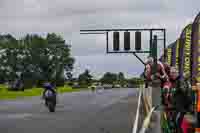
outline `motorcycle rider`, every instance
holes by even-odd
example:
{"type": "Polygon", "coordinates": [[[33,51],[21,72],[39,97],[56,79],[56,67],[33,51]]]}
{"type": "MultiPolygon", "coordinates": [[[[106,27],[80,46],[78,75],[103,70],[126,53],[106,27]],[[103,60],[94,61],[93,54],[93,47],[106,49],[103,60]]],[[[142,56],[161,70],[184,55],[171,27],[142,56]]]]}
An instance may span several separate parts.
{"type": "MultiPolygon", "coordinates": [[[[54,86],[50,83],[49,82],[45,82],[47,83],[44,83],[43,87],[44,89],[43,93],[42,98],[45,99],[45,94],[47,90],[51,90],[49,91],[53,92],[53,93],[55,97],[57,93],[54,86]]],[[[46,103],[46,102],[45,101],[45,103],[46,103]]]]}
{"type": "Polygon", "coordinates": [[[55,95],[56,93],[56,92],[53,86],[50,82],[46,82],[45,84],[44,82],[43,88],[45,89],[43,93],[43,94],[48,90],[52,91],[55,95]]]}

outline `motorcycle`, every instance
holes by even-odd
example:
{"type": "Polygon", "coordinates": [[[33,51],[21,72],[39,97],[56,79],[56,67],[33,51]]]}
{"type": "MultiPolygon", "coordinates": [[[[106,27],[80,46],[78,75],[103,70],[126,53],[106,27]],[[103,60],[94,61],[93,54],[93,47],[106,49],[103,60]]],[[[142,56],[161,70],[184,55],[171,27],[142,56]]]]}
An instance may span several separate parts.
{"type": "Polygon", "coordinates": [[[56,94],[50,90],[46,90],[44,94],[45,105],[48,107],[50,113],[51,112],[55,112],[56,104],[56,94]]]}

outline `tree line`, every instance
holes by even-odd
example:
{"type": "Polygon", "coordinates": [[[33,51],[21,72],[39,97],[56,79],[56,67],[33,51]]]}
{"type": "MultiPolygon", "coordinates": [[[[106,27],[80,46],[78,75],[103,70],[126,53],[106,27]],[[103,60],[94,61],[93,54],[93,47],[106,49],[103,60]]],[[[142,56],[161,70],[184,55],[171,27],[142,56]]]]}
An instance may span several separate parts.
{"type": "MultiPolygon", "coordinates": [[[[73,64],[75,63],[75,59],[71,55],[71,50],[69,45],[65,43],[65,41],[60,35],[53,33],[49,33],[44,37],[40,36],[36,34],[28,34],[21,38],[17,39],[13,36],[9,34],[4,35],[0,35],[0,83],[8,83],[12,90],[23,90],[27,88],[30,88],[35,86],[40,87],[44,82],[49,81],[53,83],[57,86],[64,85],[65,81],[74,81],[72,77],[73,64]]],[[[103,84],[119,84],[123,86],[127,84],[140,84],[143,80],[135,78],[127,79],[122,72],[116,73],[106,72],[99,80],[95,80],[93,76],[91,75],[89,70],[87,70],[80,75],[76,80],[81,86],[86,87],[90,85],[95,82],[100,82],[103,84]]]]}
{"type": "Polygon", "coordinates": [[[42,82],[47,81],[51,81],[57,84],[64,84],[65,77],[70,78],[72,77],[71,73],[75,59],[71,57],[70,49],[69,45],[66,45],[64,40],[61,36],[54,33],[48,33],[46,37],[44,37],[34,34],[28,34],[21,38],[22,39],[17,39],[10,34],[4,35],[0,35],[0,82],[3,83],[8,82],[12,87],[16,80],[23,84],[23,88],[35,86],[40,86],[42,82]]]}
{"type": "Polygon", "coordinates": [[[123,86],[121,87],[129,85],[127,86],[131,87],[138,87],[139,85],[144,83],[145,82],[141,79],[143,78],[132,77],[134,78],[129,78],[129,79],[124,76],[124,73],[121,72],[117,73],[106,72],[101,78],[97,80],[98,79],[94,79],[94,78],[90,73],[90,71],[86,69],[85,72],[81,73],[76,80],[79,84],[82,87],[86,87],[91,85],[96,82],[99,82],[103,84],[108,84],[115,85],[117,84],[123,86]]]}

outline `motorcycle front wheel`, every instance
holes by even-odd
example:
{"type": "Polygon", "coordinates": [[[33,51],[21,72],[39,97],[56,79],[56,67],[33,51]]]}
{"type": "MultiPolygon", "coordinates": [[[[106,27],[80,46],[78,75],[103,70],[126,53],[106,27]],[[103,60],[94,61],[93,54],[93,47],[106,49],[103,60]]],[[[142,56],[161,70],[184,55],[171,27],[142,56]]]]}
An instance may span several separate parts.
{"type": "Polygon", "coordinates": [[[47,101],[48,108],[50,113],[51,112],[55,112],[55,104],[54,103],[49,101],[48,103],[47,101]]]}

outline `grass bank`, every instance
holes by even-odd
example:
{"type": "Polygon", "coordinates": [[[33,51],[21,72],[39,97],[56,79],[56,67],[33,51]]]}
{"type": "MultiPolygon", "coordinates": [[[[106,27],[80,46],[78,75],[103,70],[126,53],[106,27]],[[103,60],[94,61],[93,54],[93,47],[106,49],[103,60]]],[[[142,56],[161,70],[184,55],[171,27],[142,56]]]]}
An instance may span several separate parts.
{"type": "MultiPolygon", "coordinates": [[[[38,96],[40,96],[42,94],[43,90],[42,88],[35,88],[27,89],[23,91],[9,91],[8,88],[4,85],[0,85],[0,100],[13,99],[25,97],[38,96]]],[[[82,89],[72,89],[72,88],[68,86],[63,86],[65,87],[58,87],[57,90],[58,93],[63,93],[72,92],[79,91],[82,89]]]]}

